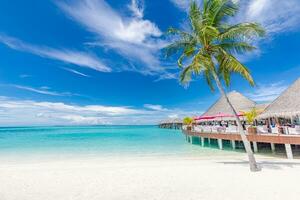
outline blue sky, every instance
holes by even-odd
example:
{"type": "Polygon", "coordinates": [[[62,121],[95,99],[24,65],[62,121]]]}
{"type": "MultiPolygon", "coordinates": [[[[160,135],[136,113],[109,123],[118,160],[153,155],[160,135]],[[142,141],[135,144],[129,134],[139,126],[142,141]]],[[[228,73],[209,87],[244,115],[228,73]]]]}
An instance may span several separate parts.
{"type": "MultiPolygon", "coordinates": [[[[1,1],[0,12],[0,122],[0,126],[27,125],[97,124],[153,124],[165,118],[200,114],[220,96],[217,92],[211,93],[201,78],[193,81],[187,89],[178,84],[178,70],[174,60],[165,60],[161,50],[168,42],[163,34],[169,27],[186,28],[188,1],[178,0],[116,0],[112,1],[96,0],[46,0],[8,1],[1,1]]],[[[230,90],[237,90],[256,101],[265,102],[273,100],[289,85],[300,76],[299,50],[300,46],[300,3],[296,0],[234,0],[242,6],[240,12],[231,22],[256,21],[264,25],[268,32],[266,37],[255,42],[259,49],[251,54],[238,57],[249,67],[257,84],[254,88],[249,87],[241,78],[234,76],[230,90]]]]}

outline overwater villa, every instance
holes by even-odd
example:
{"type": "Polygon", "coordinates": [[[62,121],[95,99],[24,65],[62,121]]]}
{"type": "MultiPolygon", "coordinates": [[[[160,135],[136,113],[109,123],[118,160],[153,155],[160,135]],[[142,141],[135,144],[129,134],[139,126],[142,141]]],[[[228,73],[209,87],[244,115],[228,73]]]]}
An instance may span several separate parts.
{"type": "MultiPolygon", "coordinates": [[[[196,121],[197,126],[193,127],[195,131],[214,132],[224,132],[237,133],[238,131],[237,125],[234,117],[231,113],[230,107],[226,102],[226,98],[222,97],[217,101],[202,115],[193,119],[196,121]]],[[[240,118],[243,123],[245,129],[250,125],[246,123],[245,115],[244,113],[253,110],[251,109],[256,109],[258,112],[263,110],[268,104],[257,104],[253,101],[238,92],[234,91],[228,94],[228,97],[233,105],[236,109],[240,118]]]]}
{"type": "Polygon", "coordinates": [[[293,135],[300,135],[300,82],[300,78],[293,84],[276,99],[267,107],[262,114],[258,116],[258,119],[262,119],[267,120],[268,124],[270,124],[271,129],[269,132],[277,134],[279,133],[293,135]]]}
{"type": "MultiPolygon", "coordinates": [[[[252,144],[254,152],[258,152],[258,147],[268,145],[274,153],[276,145],[283,146],[285,147],[287,157],[291,159],[293,158],[293,150],[298,149],[300,145],[300,78],[270,104],[257,104],[253,101],[239,93],[235,91],[228,94],[228,96],[234,107],[236,109],[241,120],[248,139],[252,144]],[[258,115],[252,123],[247,122],[245,115],[248,112],[254,109],[257,111],[258,115]],[[255,127],[255,131],[250,131],[254,125],[255,127]]],[[[220,97],[203,115],[194,118],[196,123],[188,129],[189,128],[183,125],[183,131],[188,141],[192,143],[195,138],[199,139],[201,145],[204,146],[206,140],[216,140],[220,149],[223,149],[223,141],[230,141],[232,148],[236,149],[236,144],[240,142],[241,140],[236,122],[224,97],[220,97]]]]}
{"type": "Polygon", "coordinates": [[[167,119],[160,122],[158,126],[159,126],[159,128],[177,129],[181,129],[183,125],[183,120],[178,118],[173,118],[171,119],[167,119]]]}

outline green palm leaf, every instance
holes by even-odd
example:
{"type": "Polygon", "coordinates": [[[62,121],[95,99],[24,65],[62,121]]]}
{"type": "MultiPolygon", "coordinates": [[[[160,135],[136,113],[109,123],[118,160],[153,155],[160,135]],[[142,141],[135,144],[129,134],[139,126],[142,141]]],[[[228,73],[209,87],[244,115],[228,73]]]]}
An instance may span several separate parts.
{"type": "Polygon", "coordinates": [[[214,85],[215,74],[225,82],[226,86],[229,86],[231,81],[231,75],[235,73],[239,74],[252,85],[255,84],[248,68],[240,62],[238,60],[234,55],[240,54],[253,51],[256,49],[252,41],[254,38],[263,36],[265,34],[265,30],[257,23],[241,23],[232,25],[227,23],[226,20],[236,14],[238,10],[238,6],[230,0],[203,0],[202,10],[195,1],[191,2],[189,15],[191,31],[185,31],[172,28],[168,29],[168,34],[174,36],[175,40],[165,48],[166,56],[177,55],[179,56],[177,63],[182,70],[180,77],[180,81],[185,85],[192,80],[192,77],[202,74],[206,80],[210,88],[213,89],[214,85]]]}

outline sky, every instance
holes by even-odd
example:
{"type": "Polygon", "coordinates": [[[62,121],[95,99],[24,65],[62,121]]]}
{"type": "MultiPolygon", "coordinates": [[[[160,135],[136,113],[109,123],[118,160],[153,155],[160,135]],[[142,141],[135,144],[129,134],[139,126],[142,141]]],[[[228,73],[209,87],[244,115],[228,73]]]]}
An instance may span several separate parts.
{"type": "MultiPolygon", "coordinates": [[[[178,0],[28,0],[2,0],[0,9],[0,126],[53,125],[91,125],[114,124],[155,124],[166,118],[200,115],[221,95],[217,92],[211,92],[203,79],[199,78],[192,81],[188,87],[183,87],[178,80],[179,71],[175,58],[166,59],[162,50],[168,43],[165,33],[170,26],[185,29],[188,22],[187,16],[189,1],[178,0]]],[[[251,71],[256,83],[256,87],[251,87],[239,76],[234,75],[228,91],[236,90],[259,103],[269,102],[273,100],[294,81],[300,76],[299,50],[300,46],[300,2],[296,0],[233,0],[240,5],[240,12],[230,22],[254,21],[262,24],[267,29],[267,36],[254,42],[258,48],[254,53],[237,56],[251,71]]]]}

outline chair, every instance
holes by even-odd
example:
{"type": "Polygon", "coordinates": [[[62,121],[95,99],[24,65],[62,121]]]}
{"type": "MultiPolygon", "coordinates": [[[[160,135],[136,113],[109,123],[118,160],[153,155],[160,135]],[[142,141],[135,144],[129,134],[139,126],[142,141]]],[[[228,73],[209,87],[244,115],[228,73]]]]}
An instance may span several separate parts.
{"type": "Polygon", "coordinates": [[[257,132],[260,133],[266,134],[269,133],[268,130],[269,129],[265,126],[257,126],[257,132]]]}
{"type": "Polygon", "coordinates": [[[277,127],[272,127],[271,130],[272,133],[275,134],[279,134],[279,131],[277,127]]]}
{"type": "Polygon", "coordinates": [[[195,132],[203,132],[203,130],[202,126],[195,126],[194,129],[195,132]]]}
{"type": "Polygon", "coordinates": [[[212,131],[210,127],[208,126],[204,126],[203,128],[203,132],[207,133],[211,133],[212,131]]]}
{"type": "Polygon", "coordinates": [[[213,126],[211,129],[211,132],[214,133],[218,133],[218,127],[217,126],[213,126]]]}
{"type": "Polygon", "coordinates": [[[226,128],[226,132],[229,133],[237,133],[238,131],[237,126],[228,126],[230,127],[226,128]]]}
{"type": "Polygon", "coordinates": [[[295,128],[293,128],[289,127],[288,129],[288,133],[294,135],[299,135],[300,134],[300,130],[299,126],[297,127],[296,125],[295,128]]]}
{"type": "Polygon", "coordinates": [[[217,130],[219,133],[223,133],[226,132],[226,128],[221,126],[217,128],[217,130]]]}

